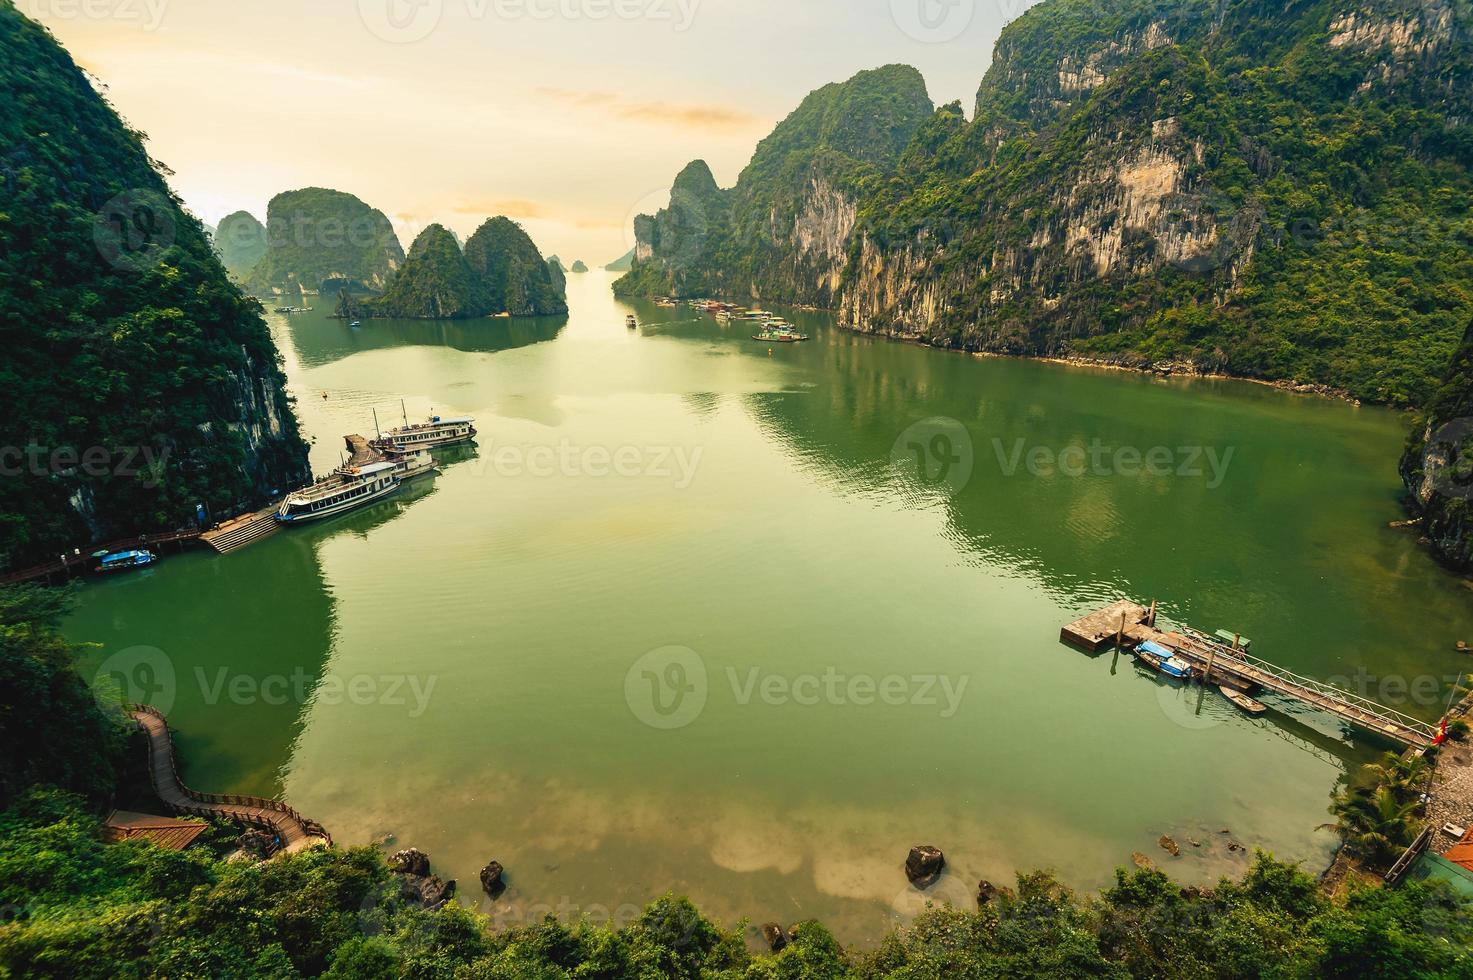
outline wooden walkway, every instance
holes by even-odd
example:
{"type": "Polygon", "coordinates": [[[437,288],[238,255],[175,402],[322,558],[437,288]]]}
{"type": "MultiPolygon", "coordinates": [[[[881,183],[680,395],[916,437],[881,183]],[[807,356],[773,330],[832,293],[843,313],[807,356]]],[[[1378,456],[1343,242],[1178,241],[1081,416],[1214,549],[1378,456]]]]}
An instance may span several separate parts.
{"type": "Polygon", "coordinates": [[[150,775],[158,798],[176,812],[200,816],[220,816],[244,825],[270,830],[280,837],[283,853],[292,853],[316,846],[331,845],[331,837],[320,824],[303,816],[290,806],[278,800],[248,796],[205,794],[189,789],[179,776],[172,736],[163,714],[148,705],[136,705],[130,713],[148,736],[150,775]]]}
{"type": "Polygon", "coordinates": [[[1163,631],[1156,628],[1150,611],[1135,603],[1123,600],[1084,616],[1062,629],[1061,640],[1094,653],[1112,645],[1121,636],[1124,646],[1132,649],[1148,639],[1174,652],[1175,658],[1191,668],[1194,679],[1214,685],[1223,683],[1247,691],[1267,690],[1279,694],[1410,747],[1421,749],[1431,746],[1439,731],[1436,725],[1405,714],[1337,686],[1309,678],[1251,656],[1245,652],[1188,631],[1163,631]]]}
{"type": "Polygon", "coordinates": [[[44,578],[51,583],[57,575],[64,581],[72,576],[89,573],[97,567],[98,559],[91,556],[96,552],[104,550],[111,552],[144,549],[159,549],[166,544],[175,544],[180,550],[185,543],[193,541],[200,537],[200,532],[192,529],[141,535],[137,537],[91,546],[86,552],[76,548],[71,555],[59,556],[58,560],[7,573],[0,576],[0,586],[14,584],[44,578]]]}

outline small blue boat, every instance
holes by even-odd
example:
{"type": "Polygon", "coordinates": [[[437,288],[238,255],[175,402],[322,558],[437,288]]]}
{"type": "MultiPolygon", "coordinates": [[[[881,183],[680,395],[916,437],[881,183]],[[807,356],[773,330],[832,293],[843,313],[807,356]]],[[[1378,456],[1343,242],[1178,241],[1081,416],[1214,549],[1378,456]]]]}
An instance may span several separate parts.
{"type": "Polygon", "coordinates": [[[145,567],[154,563],[158,559],[153,553],[146,550],[129,550],[108,554],[102,557],[96,570],[100,573],[108,573],[145,567]]]}
{"type": "Polygon", "coordinates": [[[1136,650],[1137,657],[1153,669],[1176,679],[1188,679],[1191,675],[1190,668],[1182,662],[1174,659],[1174,652],[1152,641],[1143,641],[1136,650]]]}

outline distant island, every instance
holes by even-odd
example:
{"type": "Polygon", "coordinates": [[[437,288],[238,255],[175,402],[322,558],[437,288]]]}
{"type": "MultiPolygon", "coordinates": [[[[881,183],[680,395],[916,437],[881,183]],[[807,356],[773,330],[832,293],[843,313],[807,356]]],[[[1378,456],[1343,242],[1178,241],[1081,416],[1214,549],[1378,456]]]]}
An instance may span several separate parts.
{"type": "Polygon", "coordinates": [[[452,232],[440,224],[430,225],[416,238],[404,263],[379,297],[363,297],[344,290],[339,296],[337,315],[343,318],[463,319],[499,315],[522,316],[562,315],[567,312],[565,281],[555,258],[544,260],[533,241],[519,224],[505,217],[494,217],[483,223],[461,248],[452,232]]]}
{"type": "Polygon", "coordinates": [[[571,272],[575,274],[581,274],[589,272],[589,267],[581,260],[576,260],[571,267],[571,272]]]}
{"type": "Polygon", "coordinates": [[[307,188],[278,194],[268,205],[265,252],[256,265],[239,277],[247,288],[260,295],[311,294],[347,288],[376,291],[384,289],[405,258],[401,245],[387,216],[353,195],[325,188],[307,188]]]}
{"type": "Polygon", "coordinates": [[[605,271],[618,272],[628,272],[633,266],[636,254],[636,249],[630,249],[626,254],[604,266],[605,271]]]}

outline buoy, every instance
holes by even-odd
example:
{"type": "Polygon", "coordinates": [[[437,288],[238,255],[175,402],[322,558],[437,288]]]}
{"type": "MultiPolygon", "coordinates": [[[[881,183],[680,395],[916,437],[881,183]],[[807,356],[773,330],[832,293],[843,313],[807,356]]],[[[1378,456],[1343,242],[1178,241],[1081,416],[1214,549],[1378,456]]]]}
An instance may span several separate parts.
{"type": "Polygon", "coordinates": [[[323,400],[328,400],[328,393],[323,391],[322,396],[323,400]]]}

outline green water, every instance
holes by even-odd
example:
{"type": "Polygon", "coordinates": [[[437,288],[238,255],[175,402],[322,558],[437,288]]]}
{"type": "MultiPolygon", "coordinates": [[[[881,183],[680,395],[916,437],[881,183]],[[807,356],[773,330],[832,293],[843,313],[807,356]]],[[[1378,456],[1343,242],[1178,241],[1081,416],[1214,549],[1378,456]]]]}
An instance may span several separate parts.
{"type": "Polygon", "coordinates": [[[1044,865],[1091,889],[1141,851],[1185,881],[1205,881],[1247,866],[1229,839],[1318,865],[1329,855],[1327,797],[1348,770],[1387,746],[1292,705],[1254,722],[1216,697],[1171,687],[1108,655],[1093,659],[1058,644],[1061,624],[1116,597],[1159,598],[1166,619],[1252,636],[1257,654],[1316,677],[1348,676],[1365,691],[1429,719],[1463,664],[1451,648],[1473,632],[1468,592],[1399,531],[1394,468],[1403,433],[1396,415],[1237,383],[1174,381],[932,351],[841,333],[818,314],[793,314],[814,341],[767,350],[742,326],[610,298],[606,274],[570,277],[570,319],[433,324],[370,322],[356,330],[319,313],[272,320],[319,472],[336,465],[344,433],[429,410],[476,416],[480,448],[449,457],[442,474],[399,497],[329,523],[290,530],[229,558],[193,553],[85,590],[69,634],[101,645],[90,661],[144,680],[177,727],[188,780],[203,790],[279,793],[349,843],[393,833],[399,846],[419,846],[501,921],[626,909],[673,889],[725,921],[822,917],[848,940],[864,941],[920,903],[900,872],[909,845],[932,842],[947,851],[951,871],[931,894],[966,902],[977,881],[1044,865]],[[492,857],[506,865],[511,888],[494,908],[480,895],[475,872],[492,857]],[[1154,474],[1109,455],[1098,473],[1086,452],[1157,449],[1154,474]],[[1426,676],[1421,697],[1407,699],[1394,679],[1426,676]],[[1155,844],[1166,833],[1183,843],[1176,859],[1155,844]],[[1059,467],[1027,462],[1075,447],[1059,467]]]}

